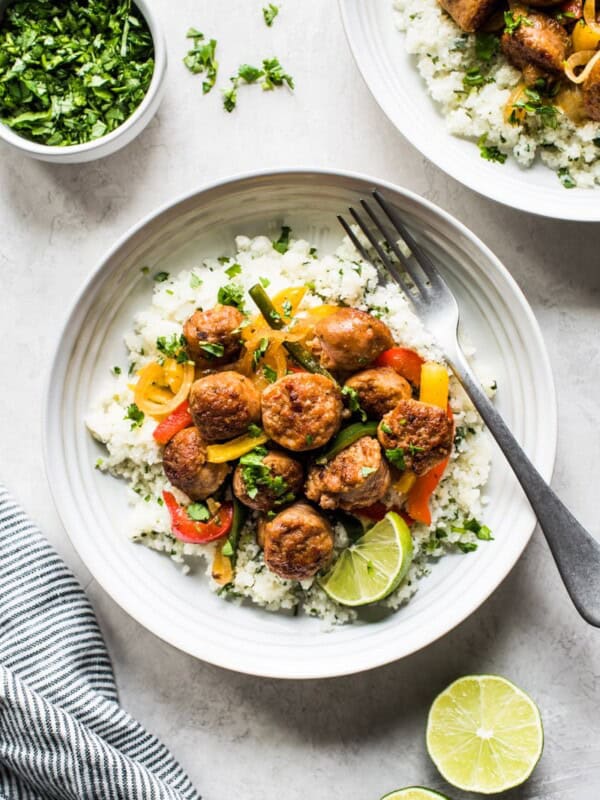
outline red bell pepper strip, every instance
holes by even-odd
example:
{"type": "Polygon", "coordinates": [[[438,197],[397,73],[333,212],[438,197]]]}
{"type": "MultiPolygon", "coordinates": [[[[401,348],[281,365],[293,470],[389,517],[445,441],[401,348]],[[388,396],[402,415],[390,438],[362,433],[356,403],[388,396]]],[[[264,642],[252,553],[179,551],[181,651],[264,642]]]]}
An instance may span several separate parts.
{"type": "Polygon", "coordinates": [[[390,511],[394,511],[399,514],[402,518],[409,526],[414,524],[414,520],[403,510],[395,508],[388,508],[382,503],[378,502],[369,506],[361,508],[355,510],[354,514],[357,516],[361,516],[375,522],[379,521],[390,511]]]}
{"type": "Polygon", "coordinates": [[[165,444],[171,440],[175,434],[187,427],[191,426],[193,422],[189,407],[189,403],[186,399],[167,417],[157,426],[153,433],[154,439],[160,444],[165,444]]]}
{"type": "Polygon", "coordinates": [[[202,544],[222,538],[228,534],[232,526],[233,518],[233,503],[223,503],[214,517],[206,523],[194,521],[189,517],[185,508],[179,505],[173,494],[167,491],[163,491],[163,498],[171,518],[171,527],[173,535],[182,542],[202,544]]]}
{"type": "Polygon", "coordinates": [[[421,372],[421,367],[425,360],[415,351],[407,348],[399,347],[394,347],[382,352],[374,362],[375,366],[392,368],[416,387],[420,386],[421,372]]]}
{"type": "Polygon", "coordinates": [[[432,519],[429,504],[430,498],[437,487],[445,471],[449,461],[449,457],[423,475],[419,476],[408,494],[407,503],[407,509],[409,514],[416,521],[430,526],[432,519]]]}

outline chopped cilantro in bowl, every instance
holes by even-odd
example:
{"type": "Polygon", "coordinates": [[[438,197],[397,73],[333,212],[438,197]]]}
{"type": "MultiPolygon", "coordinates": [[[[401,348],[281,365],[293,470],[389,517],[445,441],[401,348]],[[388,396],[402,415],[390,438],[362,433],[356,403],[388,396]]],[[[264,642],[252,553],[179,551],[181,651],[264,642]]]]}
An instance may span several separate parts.
{"type": "Polygon", "coordinates": [[[59,161],[83,161],[113,152],[131,141],[147,124],[157,108],[166,65],[165,45],[152,17],[146,0],[140,0],[139,7],[130,0],[14,0],[0,5],[4,9],[0,20],[0,137],[36,157],[59,161]]]}

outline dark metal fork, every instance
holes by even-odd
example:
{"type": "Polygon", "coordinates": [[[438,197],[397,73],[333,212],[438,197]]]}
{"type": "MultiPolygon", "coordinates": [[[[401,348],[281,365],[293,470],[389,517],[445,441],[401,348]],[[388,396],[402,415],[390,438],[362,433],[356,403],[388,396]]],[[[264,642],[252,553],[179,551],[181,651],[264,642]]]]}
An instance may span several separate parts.
{"type": "MultiPolygon", "coordinates": [[[[377,204],[376,211],[367,201],[361,200],[362,212],[350,207],[350,215],[369,242],[387,272],[399,285],[426,327],[443,349],[448,363],[500,447],[519,481],[536,515],[541,528],[545,535],[568,593],[581,616],[593,626],[600,627],[600,544],[583,528],[540,475],[484,392],[470,367],[458,341],[459,308],[455,297],[430,257],[417,243],[395,210],[377,190],[372,193],[377,204]],[[401,238],[411,253],[407,255],[398,243],[401,238]]],[[[363,258],[368,261],[373,260],[346,220],[339,215],[340,223],[363,258]]]]}

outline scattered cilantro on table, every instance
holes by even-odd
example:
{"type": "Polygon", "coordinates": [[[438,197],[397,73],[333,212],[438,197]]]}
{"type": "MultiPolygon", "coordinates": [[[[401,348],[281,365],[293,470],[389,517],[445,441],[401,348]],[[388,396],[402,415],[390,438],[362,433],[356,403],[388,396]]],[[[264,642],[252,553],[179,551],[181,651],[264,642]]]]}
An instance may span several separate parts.
{"type": "Polygon", "coordinates": [[[237,96],[239,85],[248,84],[253,84],[262,79],[261,84],[262,91],[270,91],[277,87],[287,85],[290,90],[294,90],[294,82],[293,77],[286,73],[277,58],[263,59],[262,68],[247,64],[240,65],[237,74],[230,79],[230,86],[223,91],[223,103],[225,110],[229,112],[233,111],[237,104],[237,96]]]}
{"type": "Polygon", "coordinates": [[[193,40],[193,46],[183,59],[186,66],[192,73],[197,74],[204,73],[206,77],[203,83],[203,94],[209,93],[214,86],[216,82],[218,71],[218,63],[216,59],[216,55],[217,41],[213,39],[205,40],[204,34],[195,28],[190,28],[185,36],[193,40]]]}
{"type": "Polygon", "coordinates": [[[279,13],[281,7],[273,4],[274,3],[270,3],[265,8],[264,6],[262,10],[265,23],[268,27],[271,27],[276,17],[279,13]]]}
{"type": "Polygon", "coordinates": [[[7,8],[0,29],[0,119],[17,133],[44,145],[65,146],[86,143],[113,131],[130,117],[141,103],[149,87],[154,70],[154,46],[146,21],[130,0],[18,0],[7,8]]]}

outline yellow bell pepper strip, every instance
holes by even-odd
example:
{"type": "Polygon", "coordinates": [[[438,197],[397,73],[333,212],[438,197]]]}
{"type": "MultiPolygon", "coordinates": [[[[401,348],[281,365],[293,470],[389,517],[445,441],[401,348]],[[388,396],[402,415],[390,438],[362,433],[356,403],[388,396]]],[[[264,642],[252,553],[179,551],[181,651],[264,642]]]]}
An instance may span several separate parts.
{"type": "Polygon", "coordinates": [[[340,431],[326,451],[318,458],[316,463],[321,464],[325,464],[336,456],[342,451],[364,436],[376,436],[378,424],[375,420],[367,423],[356,423],[349,426],[340,431]]]}
{"type": "Polygon", "coordinates": [[[411,471],[407,471],[403,472],[400,478],[394,483],[394,490],[400,494],[407,494],[412,488],[418,477],[411,471]]]}
{"type": "MultiPolygon", "coordinates": [[[[431,524],[430,498],[437,487],[446,469],[449,459],[446,460],[435,466],[425,474],[416,478],[408,494],[407,509],[410,516],[417,521],[427,525],[431,524]]],[[[449,378],[446,367],[435,362],[424,362],[421,367],[420,390],[420,400],[446,410],[452,421],[452,412],[448,404],[449,378]]]]}
{"type": "Polygon", "coordinates": [[[421,367],[420,392],[420,400],[443,409],[446,409],[448,405],[449,381],[449,376],[446,367],[441,364],[434,362],[425,362],[421,367]]]}
{"type": "Polygon", "coordinates": [[[234,575],[233,565],[230,558],[222,553],[227,544],[226,540],[222,540],[217,543],[214,555],[211,571],[212,578],[219,585],[224,586],[232,582],[234,575]]]}
{"type": "Polygon", "coordinates": [[[207,446],[207,461],[211,463],[223,463],[236,460],[252,450],[256,447],[267,442],[268,438],[261,429],[257,429],[257,433],[253,435],[248,433],[223,443],[207,446]]]}
{"type": "MultiPolygon", "coordinates": [[[[248,291],[252,298],[270,327],[276,330],[281,330],[286,326],[281,314],[277,310],[268,296],[261,284],[256,284],[248,291]]],[[[284,346],[293,359],[309,372],[324,375],[332,380],[334,380],[332,375],[320,365],[317,359],[315,359],[311,353],[298,342],[285,341],[284,346]]]]}

